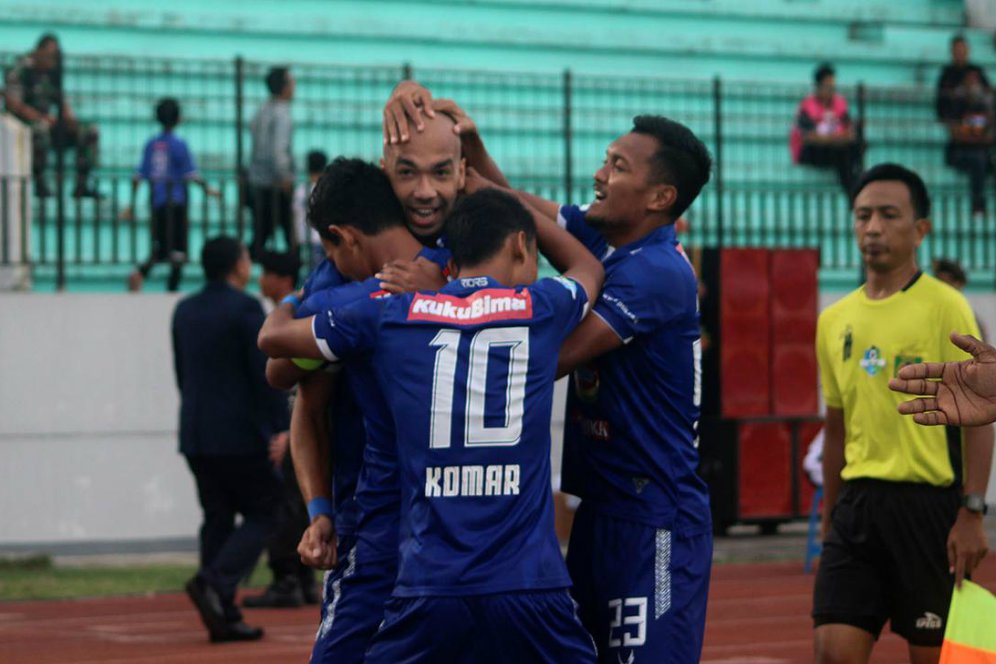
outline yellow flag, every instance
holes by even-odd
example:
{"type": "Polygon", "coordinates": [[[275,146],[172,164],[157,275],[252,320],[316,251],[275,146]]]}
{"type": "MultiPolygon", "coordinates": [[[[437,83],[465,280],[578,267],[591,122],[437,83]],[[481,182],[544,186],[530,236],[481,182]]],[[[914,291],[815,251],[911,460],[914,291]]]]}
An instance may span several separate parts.
{"type": "Polygon", "coordinates": [[[983,588],[969,581],[964,581],[961,589],[954,589],[939,664],[996,664],[996,597],[983,588]]]}

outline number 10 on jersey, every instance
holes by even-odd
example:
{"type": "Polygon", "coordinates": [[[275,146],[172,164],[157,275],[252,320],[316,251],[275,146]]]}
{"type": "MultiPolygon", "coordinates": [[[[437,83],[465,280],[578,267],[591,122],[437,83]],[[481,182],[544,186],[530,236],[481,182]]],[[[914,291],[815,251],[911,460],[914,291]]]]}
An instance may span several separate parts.
{"type": "Polygon", "coordinates": [[[462,336],[471,333],[453,329],[441,329],[429,344],[436,350],[432,391],[430,429],[430,448],[449,448],[454,424],[463,430],[464,446],[515,446],[521,439],[527,376],[529,361],[529,327],[509,327],[487,328],[474,332],[469,344],[466,376],[459,376],[466,385],[466,401],[462,421],[455,422],[454,403],[456,389],[458,361],[462,336]],[[492,393],[487,392],[489,369],[496,369],[497,359],[492,357],[492,351],[500,348],[508,348],[506,380],[503,387],[491,382],[492,393]],[[486,426],[486,404],[504,401],[504,413],[497,413],[500,426],[486,426]],[[504,390],[503,394],[496,393],[499,386],[504,390]]]}

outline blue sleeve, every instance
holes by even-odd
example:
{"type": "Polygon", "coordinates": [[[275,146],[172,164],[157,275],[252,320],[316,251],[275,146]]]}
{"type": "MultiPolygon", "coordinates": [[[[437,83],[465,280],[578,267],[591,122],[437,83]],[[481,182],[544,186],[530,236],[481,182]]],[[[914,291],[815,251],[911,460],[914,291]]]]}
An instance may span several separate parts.
{"type": "Polygon", "coordinates": [[[651,265],[638,258],[631,258],[620,263],[608,274],[600,296],[593,308],[593,312],[604,320],[626,344],[638,334],[648,333],[688,313],[690,307],[694,307],[696,289],[695,278],[690,266],[678,262],[664,265],[651,265]]]}
{"type": "Polygon", "coordinates": [[[559,276],[551,278],[544,278],[529,288],[532,292],[540,294],[549,305],[552,311],[552,317],[561,333],[561,341],[567,337],[581,321],[587,312],[588,306],[588,298],[585,290],[579,283],[568,277],[559,276]]]}
{"type": "Polygon", "coordinates": [[[336,268],[334,264],[327,260],[323,260],[312,272],[307,278],[303,287],[303,299],[307,299],[312,293],[342,285],[348,282],[336,268]]]}
{"type": "Polygon", "coordinates": [[[577,239],[594,255],[601,260],[604,260],[609,252],[609,246],[603,235],[587,224],[585,218],[588,206],[562,205],[558,214],[557,223],[577,239]]]}
{"type": "Polygon", "coordinates": [[[322,311],[314,316],[312,326],[314,337],[321,352],[328,361],[335,362],[343,358],[359,354],[371,350],[376,341],[380,318],[381,308],[385,300],[381,299],[364,299],[345,306],[322,311]]]}
{"type": "Polygon", "coordinates": [[[331,288],[315,291],[305,298],[301,305],[295,312],[295,318],[303,318],[316,315],[326,310],[342,307],[362,299],[367,299],[374,293],[380,290],[378,280],[372,278],[361,282],[350,282],[331,288]]]}
{"type": "Polygon", "coordinates": [[[151,158],[153,141],[148,141],[143,150],[143,154],[141,162],[135,173],[146,180],[148,180],[151,176],[151,158]]]}

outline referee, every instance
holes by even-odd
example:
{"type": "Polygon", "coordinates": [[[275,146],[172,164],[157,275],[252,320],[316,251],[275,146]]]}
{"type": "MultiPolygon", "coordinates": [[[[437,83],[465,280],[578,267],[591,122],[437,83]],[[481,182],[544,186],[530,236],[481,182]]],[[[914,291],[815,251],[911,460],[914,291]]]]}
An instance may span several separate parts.
{"type": "Polygon", "coordinates": [[[868,277],[865,284],[822,312],[817,327],[817,350],[827,415],[823,463],[825,491],[823,520],[824,546],[814,594],[815,645],[818,663],[866,662],[885,623],[908,642],[911,663],[938,662],[953,585],[972,571],[988,550],[982,520],[993,441],[992,427],[952,429],[921,427],[896,412],[903,396],[889,390],[888,383],[903,365],[928,361],[956,361],[969,357],[947,341],[952,330],[979,336],[976,320],[965,298],[954,289],[919,271],[915,252],[930,229],[930,199],[920,176],[896,164],[881,164],[863,173],[852,195],[854,229],[868,277]]]}

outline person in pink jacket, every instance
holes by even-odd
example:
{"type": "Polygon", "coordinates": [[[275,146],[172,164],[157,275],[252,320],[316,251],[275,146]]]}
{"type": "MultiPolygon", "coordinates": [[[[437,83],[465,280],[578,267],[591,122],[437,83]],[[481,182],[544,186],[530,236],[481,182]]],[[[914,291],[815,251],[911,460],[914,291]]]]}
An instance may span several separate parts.
{"type": "Polygon", "coordinates": [[[861,170],[861,159],[864,147],[854,122],[850,118],[847,101],[835,91],[835,70],[828,62],[818,66],[814,74],[815,91],[800,102],[790,137],[790,148],[793,160],[797,164],[834,169],[845,194],[849,194],[854,183],[861,170]]]}

